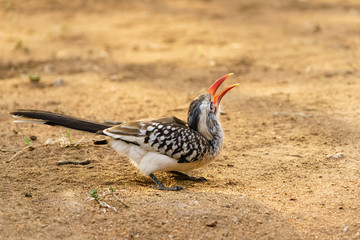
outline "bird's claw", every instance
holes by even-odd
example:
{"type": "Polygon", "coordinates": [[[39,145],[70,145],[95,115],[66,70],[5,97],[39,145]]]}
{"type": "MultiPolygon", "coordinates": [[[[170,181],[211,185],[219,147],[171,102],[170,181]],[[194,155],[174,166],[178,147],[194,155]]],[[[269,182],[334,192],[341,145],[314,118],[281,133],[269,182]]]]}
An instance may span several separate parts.
{"type": "Polygon", "coordinates": [[[186,175],[178,175],[176,176],[172,176],[170,177],[176,180],[184,180],[197,182],[201,182],[208,181],[206,178],[202,177],[194,177],[186,175]]]}

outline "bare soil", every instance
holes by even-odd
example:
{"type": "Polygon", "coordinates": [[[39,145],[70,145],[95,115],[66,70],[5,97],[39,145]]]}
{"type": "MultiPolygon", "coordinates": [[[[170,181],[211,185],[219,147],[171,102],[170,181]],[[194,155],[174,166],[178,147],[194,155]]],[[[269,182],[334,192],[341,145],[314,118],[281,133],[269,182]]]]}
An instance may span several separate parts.
{"type": "Polygon", "coordinates": [[[0,235],[2,239],[295,239],[360,239],[360,73],[360,3],[355,0],[324,0],[310,1],[286,0],[262,1],[258,0],[148,1],[80,1],[2,0],[0,6],[0,195],[0,235]],[[230,72],[236,73],[225,85],[241,83],[222,100],[223,110],[222,123],[226,136],[223,152],[213,163],[189,174],[206,177],[209,181],[202,183],[175,180],[165,173],[157,175],[166,185],[182,185],[186,190],[179,192],[165,192],[151,189],[152,181],[136,171],[126,157],[118,155],[108,147],[92,145],[92,140],[99,137],[87,133],[33,124],[14,124],[9,112],[19,108],[39,109],[60,112],[97,121],[114,120],[122,121],[173,115],[185,120],[189,103],[219,77],[230,72]],[[88,196],[95,187],[100,195],[108,191],[110,185],[115,191],[117,198],[110,194],[101,200],[113,208],[105,208],[88,196]],[[58,161],[91,161],[88,165],[57,165],[58,161]],[[25,139],[32,137],[33,151],[28,150],[25,139]],[[38,83],[28,79],[36,74],[41,78],[38,83]]]}

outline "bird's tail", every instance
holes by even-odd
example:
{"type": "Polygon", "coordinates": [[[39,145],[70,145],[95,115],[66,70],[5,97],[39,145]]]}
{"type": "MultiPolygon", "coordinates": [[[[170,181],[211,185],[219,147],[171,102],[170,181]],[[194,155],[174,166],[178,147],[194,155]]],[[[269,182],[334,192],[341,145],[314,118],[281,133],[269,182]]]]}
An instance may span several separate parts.
{"type": "Polygon", "coordinates": [[[111,127],[111,125],[100,123],[90,121],[79,118],[74,117],[52,112],[36,110],[18,110],[10,113],[18,120],[13,120],[15,122],[39,123],[54,126],[61,126],[73,129],[87,132],[96,133],[107,128],[111,127]]]}

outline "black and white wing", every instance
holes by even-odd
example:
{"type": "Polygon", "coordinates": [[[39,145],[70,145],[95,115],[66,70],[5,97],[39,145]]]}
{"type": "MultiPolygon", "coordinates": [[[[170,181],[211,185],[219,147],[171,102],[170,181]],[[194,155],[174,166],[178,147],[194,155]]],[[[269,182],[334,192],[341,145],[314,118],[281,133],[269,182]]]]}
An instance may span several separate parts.
{"type": "Polygon", "coordinates": [[[154,120],[143,120],[128,122],[109,128],[105,129],[103,133],[115,139],[118,139],[128,143],[139,145],[148,151],[154,151],[168,156],[178,160],[179,163],[196,161],[208,153],[209,149],[209,142],[199,133],[189,128],[186,123],[175,117],[170,117],[154,120]]]}

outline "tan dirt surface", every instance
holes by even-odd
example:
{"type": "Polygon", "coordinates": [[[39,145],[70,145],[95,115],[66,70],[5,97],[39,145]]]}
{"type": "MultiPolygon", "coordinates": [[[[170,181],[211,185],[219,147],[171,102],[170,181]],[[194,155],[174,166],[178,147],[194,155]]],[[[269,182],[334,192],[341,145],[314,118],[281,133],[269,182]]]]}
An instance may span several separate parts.
{"type": "Polygon", "coordinates": [[[0,212],[0,239],[297,239],[360,239],[360,61],[360,2],[355,0],[280,0],[262,1],[258,0],[148,1],[125,1],[117,0],[95,1],[39,1],[1,0],[0,11],[0,212]],[[163,192],[151,188],[151,179],[138,173],[125,156],[119,156],[108,147],[92,145],[92,140],[100,137],[77,131],[32,124],[14,124],[9,113],[19,108],[50,110],[97,121],[114,120],[122,121],[173,115],[185,120],[189,103],[219,77],[230,72],[236,73],[224,85],[241,83],[224,97],[222,123],[226,137],[224,148],[216,160],[206,167],[192,171],[190,175],[207,177],[208,182],[197,183],[172,179],[170,174],[158,174],[159,179],[169,186],[180,185],[186,189],[180,192],[163,192]],[[101,199],[112,208],[102,207],[88,196],[95,187],[100,195],[107,192],[110,185],[116,192],[101,199]],[[63,160],[81,161],[90,160],[90,165],[56,165],[63,160]],[[30,151],[25,140],[31,136],[34,149],[30,151]],[[40,75],[40,82],[31,82],[28,76],[40,75]],[[69,135],[73,145],[68,147],[69,135]]]}

